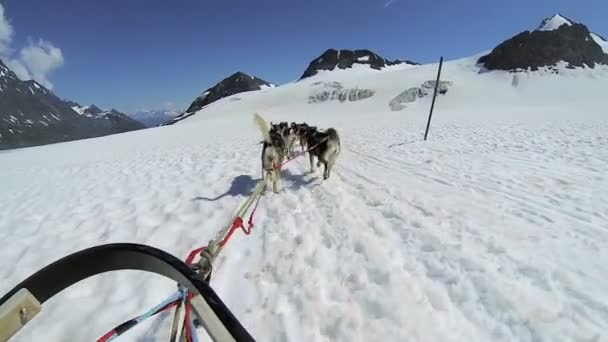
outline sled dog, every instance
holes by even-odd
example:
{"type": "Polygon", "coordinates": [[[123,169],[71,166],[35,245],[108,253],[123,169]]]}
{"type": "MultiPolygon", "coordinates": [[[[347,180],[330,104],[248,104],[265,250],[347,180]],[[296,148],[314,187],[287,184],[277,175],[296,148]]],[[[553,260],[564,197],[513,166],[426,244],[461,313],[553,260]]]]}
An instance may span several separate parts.
{"type": "Polygon", "coordinates": [[[282,125],[275,125],[269,126],[267,122],[257,113],[254,116],[254,120],[263,137],[262,145],[263,145],[261,157],[262,167],[262,178],[266,183],[269,179],[272,183],[274,193],[279,193],[280,168],[287,154],[286,144],[281,132],[282,125]]]}
{"type": "Polygon", "coordinates": [[[315,170],[314,156],[318,160],[315,166],[320,167],[322,163],[324,166],[324,170],[323,179],[325,180],[329,178],[331,174],[331,171],[341,151],[341,146],[339,136],[337,130],[333,128],[330,128],[324,131],[319,131],[314,127],[308,127],[300,139],[309,148],[310,170],[312,174],[315,170]]]}

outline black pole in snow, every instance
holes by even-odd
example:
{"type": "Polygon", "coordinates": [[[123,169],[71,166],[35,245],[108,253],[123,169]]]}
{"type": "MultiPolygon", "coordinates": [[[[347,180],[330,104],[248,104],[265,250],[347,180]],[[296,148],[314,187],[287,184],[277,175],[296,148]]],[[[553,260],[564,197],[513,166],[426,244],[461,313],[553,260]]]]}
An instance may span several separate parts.
{"type": "Polygon", "coordinates": [[[435,86],[433,98],[428,120],[424,137],[425,142],[427,139],[428,133],[430,126],[432,116],[438,89],[443,60],[443,57],[440,57],[440,60],[438,72],[435,86]]]}

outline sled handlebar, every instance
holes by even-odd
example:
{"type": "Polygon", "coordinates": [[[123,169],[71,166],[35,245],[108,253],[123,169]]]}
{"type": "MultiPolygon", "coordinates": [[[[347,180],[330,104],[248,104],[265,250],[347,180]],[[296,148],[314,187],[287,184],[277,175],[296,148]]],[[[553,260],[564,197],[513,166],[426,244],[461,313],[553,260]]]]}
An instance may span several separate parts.
{"type": "Polygon", "coordinates": [[[65,257],[45,267],[24,280],[0,299],[0,342],[6,342],[15,334],[41,310],[41,305],[49,299],[72,285],[89,277],[106,272],[128,269],[146,271],[165,276],[189,288],[196,296],[192,303],[194,312],[214,341],[255,341],[207,283],[198,279],[197,274],[180,260],[161,250],[145,245],[126,243],[117,243],[97,246],[85,249],[65,257]]]}

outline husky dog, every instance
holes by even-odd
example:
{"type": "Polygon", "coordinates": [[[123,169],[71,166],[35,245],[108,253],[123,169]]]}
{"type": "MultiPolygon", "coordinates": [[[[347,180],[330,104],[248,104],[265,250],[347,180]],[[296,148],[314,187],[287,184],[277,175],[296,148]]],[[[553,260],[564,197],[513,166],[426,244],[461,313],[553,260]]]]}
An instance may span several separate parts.
{"type": "Polygon", "coordinates": [[[292,122],[287,131],[287,147],[288,153],[293,153],[295,145],[298,141],[299,140],[298,131],[298,125],[294,122],[292,122]]]}
{"type": "Polygon", "coordinates": [[[262,180],[267,181],[269,177],[273,184],[273,192],[278,193],[279,191],[280,167],[286,156],[286,145],[280,130],[281,124],[270,126],[268,124],[257,112],[254,116],[254,120],[263,136],[263,147],[261,156],[262,166],[262,180]]]}
{"type": "Polygon", "coordinates": [[[306,152],[305,151],[308,146],[313,146],[309,144],[309,140],[312,134],[313,134],[318,131],[316,126],[309,126],[305,123],[300,126],[299,134],[301,147],[302,148],[302,152],[306,152]]]}
{"type": "Polygon", "coordinates": [[[318,160],[315,166],[320,167],[322,163],[324,166],[324,170],[323,179],[325,180],[329,178],[331,174],[331,171],[340,153],[341,147],[339,136],[337,132],[334,128],[330,128],[323,132],[319,132],[315,127],[309,127],[303,136],[303,138],[310,149],[309,152],[309,156],[312,174],[315,170],[314,165],[314,158],[316,156],[318,160]]]}
{"type": "Polygon", "coordinates": [[[306,145],[305,136],[309,126],[306,123],[296,124],[296,134],[298,142],[301,148],[302,152],[305,152],[306,145]]]}

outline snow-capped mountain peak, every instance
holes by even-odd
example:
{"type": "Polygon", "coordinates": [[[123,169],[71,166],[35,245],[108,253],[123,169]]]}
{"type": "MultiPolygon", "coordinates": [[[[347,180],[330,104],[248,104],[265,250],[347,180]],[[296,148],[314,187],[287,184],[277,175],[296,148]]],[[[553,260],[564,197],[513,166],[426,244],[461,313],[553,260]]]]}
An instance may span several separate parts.
{"type": "Polygon", "coordinates": [[[363,65],[367,66],[371,69],[380,70],[388,66],[402,64],[417,65],[418,63],[406,60],[388,60],[369,50],[365,49],[356,50],[336,49],[328,49],[318,57],[311,61],[308,67],[300,78],[301,79],[307,78],[315,75],[321,71],[330,71],[338,69],[349,69],[356,65],[360,66],[363,65]]]}
{"type": "Polygon", "coordinates": [[[479,62],[488,70],[508,70],[512,71],[523,70],[530,70],[534,71],[541,67],[553,67],[559,63],[566,62],[569,68],[585,67],[594,68],[598,65],[608,65],[608,43],[598,35],[591,32],[588,27],[581,23],[571,20],[559,13],[543,20],[537,30],[531,31],[526,30],[506,40],[493,49],[491,53],[480,58],[479,62]]]}
{"type": "Polygon", "coordinates": [[[563,25],[571,26],[575,22],[558,13],[557,13],[552,16],[544,19],[536,30],[541,31],[552,31],[557,29],[563,25]]]}
{"type": "Polygon", "coordinates": [[[244,92],[258,90],[275,87],[275,85],[252,75],[249,75],[239,71],[217,83],[214,87],[209,88],[198,97],[194,101],[186,111],[189,113],[197,111],[203,107],[222,98],[244,92]]]}

